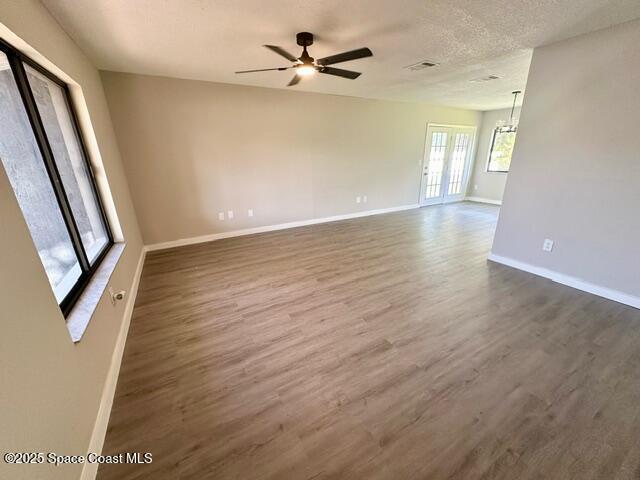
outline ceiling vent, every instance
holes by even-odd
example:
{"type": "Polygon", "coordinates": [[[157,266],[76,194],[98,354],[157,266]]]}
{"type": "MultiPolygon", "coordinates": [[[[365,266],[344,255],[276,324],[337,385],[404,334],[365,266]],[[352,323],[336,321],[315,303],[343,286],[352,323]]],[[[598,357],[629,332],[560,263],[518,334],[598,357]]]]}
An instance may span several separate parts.
{"type": "Polygon", "coordinates": [[[481,77],[470,80],[470,82],[475,83],[481,83],[496,80],[500,78],[499,76],[493,75],[487,75],[489,76],[481,77]]]}
{"type": "Polygon", "coordinates": [[[439,65],[439,63],[425,60],[414,64],[403,67],[404,68],[413,71],[417,71],[422,70],[428,68],[434,67],[439,65]]]}

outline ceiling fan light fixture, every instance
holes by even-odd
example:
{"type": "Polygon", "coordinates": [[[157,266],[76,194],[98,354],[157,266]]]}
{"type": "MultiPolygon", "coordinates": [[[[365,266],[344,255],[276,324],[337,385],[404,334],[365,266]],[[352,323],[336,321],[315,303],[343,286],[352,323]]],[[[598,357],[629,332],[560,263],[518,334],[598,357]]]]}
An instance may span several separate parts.
{"type": "Polygon", "coordinates": [[[303,47],[302,53],[298,58],[280,47],[273,45],[262,45],[282,57],[290,61],[293,65],[273,68],[236,71],[237,74],[241,74],[268,71],[281,71],[293,69],[296,73],[286,86],[291,87],[299,84],[302,78],[314,75],[316,72],[325,75],[330,75],[353,80],[359,77],[362,73],[334,67],[332,65],[374,56],[370,49],[365,47],[333,55],[316,60],[308,54],[307,48],[313,44],[313,34],[306,32],[301,32],[296,35],[297,44],[303,47]]]}
{"type": "Polygon", "coordinates": [[[300,76],[308,76],[312,75],[316,73],[316,69],[315,67],[311,65],[306,65],[304,64],[297,67],[296,68],[296,74],[300,76]]]}

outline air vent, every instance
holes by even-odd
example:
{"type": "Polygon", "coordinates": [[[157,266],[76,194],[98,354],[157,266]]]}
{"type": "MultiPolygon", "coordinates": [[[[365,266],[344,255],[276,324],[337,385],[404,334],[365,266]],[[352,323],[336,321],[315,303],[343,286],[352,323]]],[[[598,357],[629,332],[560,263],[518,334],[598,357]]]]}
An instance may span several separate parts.
{"type": "Polygon", "coordinates": [[[403,67],[404,68],[413,71],[417,71],[422,70],[428,68],[434,67],[439,65],[439,63],[425,60],[414,64],[403,67]]]}
{"type": "Polygon", "coordinates": [[[475,83],[481,83],[496,80],[500,78],[499,76],[493,75],[487,75],[489,76],[481,77],[470,80],[470,82],[475,83]]]}

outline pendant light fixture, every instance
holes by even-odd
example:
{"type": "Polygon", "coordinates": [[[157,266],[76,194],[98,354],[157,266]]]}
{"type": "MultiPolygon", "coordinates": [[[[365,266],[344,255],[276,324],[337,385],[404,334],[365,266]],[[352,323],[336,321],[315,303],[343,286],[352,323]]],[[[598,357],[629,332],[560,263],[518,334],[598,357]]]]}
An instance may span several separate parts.
{"type": "Polygon", "coordinates": [[[514,119],[514,113],[518,95],[523,92],[519,90],[517,91],[513,91],[512,93],[514,96],[510,117],[508,123],[507,123],[502,120],[498,122],[497,128],[500,133],[514,133],[517,129],[517,125],[514,119]]]}

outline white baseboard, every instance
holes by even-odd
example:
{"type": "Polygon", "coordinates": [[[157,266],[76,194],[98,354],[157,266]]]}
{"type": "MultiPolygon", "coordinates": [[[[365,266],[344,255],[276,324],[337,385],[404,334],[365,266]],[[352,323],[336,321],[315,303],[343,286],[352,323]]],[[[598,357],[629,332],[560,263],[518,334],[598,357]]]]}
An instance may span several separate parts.
{"type": "Polygon", "coordinates": [[[588,282],[584,280],[541,267],[536,266],[510,258],[491,253],[488,258],[491,261],[531,273],[543,277],[547,278],[555,282],[611,300],[636,308],[640,309],[640,297],[635,296],[605,287],[588,282]]]}
{"type": "MultiPolygon", "coordinates": [[[[147,249],[143,248],[138,262],[133,281],[129,290],[130,294],[124,312],[124,318],[119,332],[102,394],[98,413],[89,445],[88,452],[100,454],[103,447],[115,393],[119,373],[125,345],[134,307],[147,249]]],[[[99,465],[94,463],[93,464],[85,463],[82,470],[80,480],[95,480],[99,465]]]]}
{"type": "Polygon", "coordinates": [[[464,200],[468,201],[480,203],[484,203],[496,205],[502,205],[502,201],[500,200],[496,200],[487,198],[471,196],[469,196],[464,198],[466,199],[464,200]]]}
{"type": "Polygon", "coordinates": [[[420,204],[412,204],[394,207],[364,211],[341,215],[297,221],[286,223],[243,229],[200,236],[153,244],[146,246],[147,251],[152,251],[165,249],[213,241],[221,239],[281,230],[324,223],[357,218],[361,217],[401,211],[419,208],[420,204]]]}

